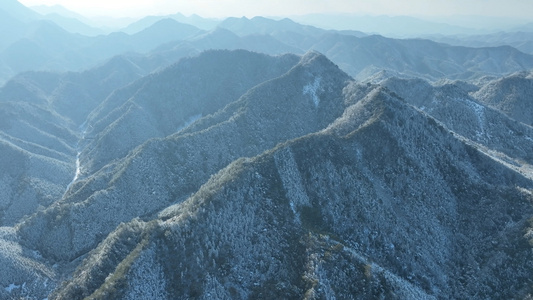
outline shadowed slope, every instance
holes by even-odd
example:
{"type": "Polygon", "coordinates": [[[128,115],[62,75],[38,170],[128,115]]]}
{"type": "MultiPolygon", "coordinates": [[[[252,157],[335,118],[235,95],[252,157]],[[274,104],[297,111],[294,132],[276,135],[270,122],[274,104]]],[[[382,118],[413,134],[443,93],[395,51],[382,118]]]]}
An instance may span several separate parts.
{"type": "Polygon", "coordinates": [[[36,215],[20,226],[20,232],[32,247],[37,247],[47,257],[62,260],[70,260],[84,253],[93,247],[121,222],[140,216],[147,217],[174,202],[180,202],[193,192],[213,174],[234,160],[244,156],[253,156],[273,147],[280,142],[320,130],[342,114],[343,104],[342,89],[349,77],[323,56],[316,53],[310,53],[301,58],[299,63],[284,75],[264,83],[252,89],[234,103],[229,105],[221,112],[206,118],[206,126],[190,133],[176,134],[163,139],[150,140],[134,150],[127,157],[83,180],[73,186],[66,199],[42,213],[36,215]]]}

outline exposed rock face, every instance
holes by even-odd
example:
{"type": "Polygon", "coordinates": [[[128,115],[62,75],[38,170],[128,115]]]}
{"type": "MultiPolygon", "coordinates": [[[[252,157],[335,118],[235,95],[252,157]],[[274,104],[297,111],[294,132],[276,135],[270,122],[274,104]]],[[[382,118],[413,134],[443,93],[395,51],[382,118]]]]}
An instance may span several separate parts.
{"type": "Polygon", "coordinates": [[[326,130],[284,143],[254,158],[237,160],[216,174],[190,198],[165,210],[150,222],[135,220],[120,227],[93,251],[68,283],[55,293],[51,299],[79,299],[89,296],[99,299],[114,298],[133,299],[148,295],[154,299],[175,298],[306,298],[310,299],[337,298],[384,298],[403,299],[515,297],[531,292],[530,282],[532,251],[524,232],[530,225],[527,220],[533,212],[530,181],[502,166],[463,142],[429,117],[422,114],[378,87],[360,101],[346,109],[345,113],[326,130]]]}

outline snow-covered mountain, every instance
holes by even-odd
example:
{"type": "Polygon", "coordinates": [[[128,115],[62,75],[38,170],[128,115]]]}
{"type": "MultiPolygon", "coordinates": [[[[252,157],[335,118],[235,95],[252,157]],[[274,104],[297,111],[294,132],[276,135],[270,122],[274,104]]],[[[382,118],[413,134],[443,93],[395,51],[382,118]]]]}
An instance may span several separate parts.
{"type": "Polygon", "coordinates": [[[0,31],[10,24],[21,24],[20,30],[7,37],[0,51],[0,69],[6,82],[0,89],[0,279],[0,299],[495,299],[527,299],[533,296],[533,175],[532,80],[533,57],[509,46],[480,48],[453,46],[421,39],[394,39],[348,31],[331,31],[284,20],[233,18],[223,21],[218,28],[205,30],[168,18],[139,21],[134,34],[118,33],[93,37],[72,34],[49,22],[22,19],[18,14],[6,13],[0,20],[0,31]]]}

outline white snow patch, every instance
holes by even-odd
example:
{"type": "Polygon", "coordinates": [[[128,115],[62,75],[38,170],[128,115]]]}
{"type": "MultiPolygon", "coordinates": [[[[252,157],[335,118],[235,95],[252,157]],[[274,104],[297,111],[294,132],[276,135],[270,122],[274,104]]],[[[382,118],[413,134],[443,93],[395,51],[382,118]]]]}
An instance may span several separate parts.
{"type": "Polygon", "coordinates": [[[485,136],[485,130],[484,126],[485,120],[484,107],[481,105],[470,100],[466,99],[465,98],[465,103],[473,110],[477,117],[478,123],[480,129],[477,133],[478,138],[481,138],[484,134],[485,136]]]}
{"type": "Polygon", "coordinates": [[[360,148],[356,148],[356,158],[360,161],[364,160],[363,159],[363,157],[362,150],[360,148]]]}
{"type": "Polygon", "coordinates": [[[76,157],[75,165],[76,165],[75,173],[74,177],[71,182],[67,185],[65,192],[66,193],[70,188],[78,179],[81,174],[80,155],[81,155],[80,146],[80,141],[84,140],[87,133],[87,129],[91,126],[87,124],[87,121],[86,121],[80,125],[78,129],[80,130],[81,136],[80,140],[77,141],[76,147],[78,151],[76,157]]]}
{"type": "Polygon", "coordinates": [[[70,183],[68,184],[65,192],[69,190],[72,185],[76,182],[79,177],[81,173],[80,158],[80,153],[82,152],[78,152],[76,158],[76,168],[74,177],[70,183]]]}
{"type": "Polygon", "coordinates": [[[295,216],[297,222],[300,222],[300,216],[297,210],[299,207],[311,205],[305,188],[296,162],[292,152],[290,149],[286,148],[277,152],[274,156],[275,163],[288,199],[290,207],[295,216]]]}
{"type": "Polygon", "coordinates": [[[22,286],[18,285],[17,285],[13,283],[12,283],[7,287],[4,289],[9,293],[11,293],[14,289],[18,289],[22,286]]]}
{"type": "Polygon", "coordinates": [[[294,202],[291,200],[290,200],[289,204],[292,211],[294,215],[297,215],[297,211],[296,211],[294,202]]]}
{"type": "Polygon", "coordinates": [[[77,180],[81,172],[80,163],[80,153],[82,152],[78,152],[76,158],[76,168],[75,175],[73,181],[73,182],[77,180]]]}
{"type": "Polygon", "coordinates": [[[199,119],[203,117],[202,113],[195,115],[189,117],[182,125],[177,128],[176,132],[178,132],[182,130],[190,125],[199,119]]]}
{"type": "Polygon", "coordinates": [[[312,83],[309,83],[303,87],[303,92],[302,90],[303,95],[305,95],[309,94],[311,97],[316,108],[317,107],[319,106],[320,100],[317,94],[317,92],[320,86],[321,78],[320,76],[317,76],[312,83]]]}
{"type": "Polygon", "coordinates": [[[93,127],[87,124],[87,120],[81,124],[78,128],[78,130],[81,132],[82,136],[82,140],[85,136],[87,132],[88,128],[89,127],[93,127]]]}

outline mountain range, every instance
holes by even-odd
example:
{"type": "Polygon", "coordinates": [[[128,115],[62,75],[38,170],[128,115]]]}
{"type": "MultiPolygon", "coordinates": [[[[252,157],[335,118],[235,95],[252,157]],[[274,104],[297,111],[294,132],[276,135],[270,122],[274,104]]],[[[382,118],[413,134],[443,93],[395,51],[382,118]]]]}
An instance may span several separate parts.
{"type": "MultiPolygon", "coordinates": [[[[529,67],[531,57],[524,58],[522,53],[512,53],[512,49],[503,49],[506,44],[531,54],[527,45],[530,39],[527,32],[513,32],[494,34],[489,38],[482,36],[455,37],[450,35],[437,37],[438,30],[418,35],[460,46],[488,47],[473,51],[469,48],[448,46],[443,44],[433,45],[416,40],[380,39],[356,30],[326,30],[311,26],[299,24],[289,19],[274,20],[262,17],[246,18],[230,18],[220,21],[202,18],[195,15],[188,17],[178,14],[156,17],[148,17],[132,24],[120,32],[107,33],[91,27],[84,31],[78,30],[82,25],[67,25],[72,20],[90,22],[73,13],[61,8],[36,8],[43,16],[13,0],[0,5],[0,14],[4,14],[0,26],[4,38],[0,43],[0,84],[18,73],[30,70],[59,71],[79,71],[104,62],[112,56],[135,52],[160,56],[158,46],[168,43],[179,44],[182,51],[172,57],[172,62],[189,54],[191,50],[183,52],[183,46],[203,40],[206,31],[217,32],[221,28],[228,30],[247,41],[234,44],[223,38],[195,48],[196,53],[209,49],[230,49],[241,48],[277,55],[280,51],[302,54],[313,49],[325,54],[355,78],[365,77],[384,68],[390,68],[434,80],[442,77],[477,76],[484,72],[496,74],[509,74],[529,67]],[[513,57],[505,66],[493,66],[493,56],[502,52],[513,57]],[[378,57],[372,57],[373,52],[392,51],[378,57]]],[[[418,23],[417,27],[429,28],[418,23]]]]}
{"type": "Polygon", "coordinates": [[[533,104],[533,56],[508,45],[475,47],[455,46],[424,39],[394,39],[353,30],[326,30],[285,19],[231,18],[218,22],[181,14],[143,19],[120,32],[91,36],[71,33],[12,0],[1,5],[0,31],[18,23],[19,28],[4,40],[0,52],[2,85],[0,95],[0,299],[530,299],[533,295],[533,104]]]}

